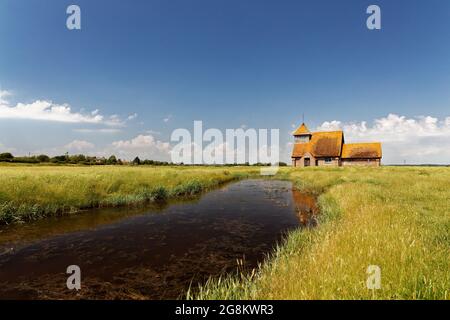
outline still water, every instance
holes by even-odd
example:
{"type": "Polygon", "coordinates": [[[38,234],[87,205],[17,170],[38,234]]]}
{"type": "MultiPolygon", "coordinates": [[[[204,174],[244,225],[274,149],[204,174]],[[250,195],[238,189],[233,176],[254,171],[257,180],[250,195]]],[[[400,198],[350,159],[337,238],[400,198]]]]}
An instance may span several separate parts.
{"type": "Polygon", "coordinates": [[[315,225],[317,211],[313,197],[293,190],[291,182],[272,180],[246,180],[230,184],[191,200],[142,208],[91,210],[75,216],[46,219],[33,223],[17,226],[0,227],[0,299],[172,299],[182,297],[190,285],[194,289],[210,277],[214,277],[239,270],[245,272],[254,268],[271,252],[276,244],[282,242],[284,235],[290,230],[301,227],[311,227],[315,225]],[[78,265],[81,269],[81,291],[69,291],[66,286],[66,268],[70,265],[78,265]]]}

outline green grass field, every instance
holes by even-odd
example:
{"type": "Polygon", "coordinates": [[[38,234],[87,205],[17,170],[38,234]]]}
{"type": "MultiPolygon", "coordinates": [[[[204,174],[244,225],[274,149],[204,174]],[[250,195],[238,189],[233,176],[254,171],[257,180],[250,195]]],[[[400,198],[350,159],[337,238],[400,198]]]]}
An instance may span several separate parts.
{"type": "Polygon", "coordinates": [[[48,166],[4,165],[0,167],[0,224],[19,223],[35,220],[49,216],[75,213],[81,209],[130,205],[135,205],[153,201],[193,195],[214,188],[223,183],[247,177],[251,174],[259,173],[259,168],[237,167],[230,169],[222,167],[162,167],[140,166],[48,166]]]}
{"type": "MultiPolygon", "coordinates": [[[[314,229],[293,231],[286,240],[259,269],[250,274],[237,275],[210,281],[194,294],[188,294],[188,298],[201,299],[450,299],[450,168],[400,167],[382,167],[378,168],[316,168],[300,169],[282,168],[277,177],[292,180],[297,188],[318,195],[321,210],[319,226],[314,229]],[[378,265],[381,269],[381,290],[369,290],[366,286],[368,265],[378,265]]],[[[108,166],[92,167],[0,166],[0,223],[23,222],[61,213],[74,212],[81,208],[127,205],[192,194],[213,188],[224,182],[258,175],[260,169],[249,167],[150,167],[108,166]]]]}

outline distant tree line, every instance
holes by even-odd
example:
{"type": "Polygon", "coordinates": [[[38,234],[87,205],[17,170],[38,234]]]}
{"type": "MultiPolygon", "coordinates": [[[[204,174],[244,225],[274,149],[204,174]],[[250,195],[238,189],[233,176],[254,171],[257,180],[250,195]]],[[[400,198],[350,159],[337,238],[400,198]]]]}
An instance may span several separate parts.
{"type": "MultiPolygon", "coordinates": [[[[66,164],[73,164],[96,165],[116,165],[131,164],[129,162],[116,157],[115,155],[111,155],[109,158],[92,156],[88,156],[81,154],[71,155],[67,154],[50,157],[44,154],[35,156],[25,156],[15,157],[10,153],[6,153],[0,153],[0,162],[23,163],[43,163],[66,164]]],[[[169,165],[169,162],[165,162],[150,160],[140,160],[137,156],[131,163],[132,164],[137,165],[141,164],[154,165],[169,165]]]]}
{"type": "Polygon", "coordinates": [[[150,160],[146,159],[141,161],[139,157],[135,157],[133,161],[132,162],[133,165],[158,165],[162,166],[173,165],[175,164],[166,161],[162,161],[150,160]]]}
{"type": "MultiPolygon", "coordinates": [[[[22,156],[16,157],[7,151],[6,153],[0,153],[0,162],[23,163],[35,164],[42,163],[65,164],[101,165],[123,165],[127,164],[136,165],[153,165],[158,166],[179,165],[183,166],[183,163],[177,164],[165,161],[149,160],[148,159],[142,160],[138,157],[135,157],[133,161],[129,162],[124,160],[118,159],[115,155],[111,155],[109,158],[92,156],[87,156],[82,154],[72,155],[67,154],[50,157],[44,154],[35,156],[22,156]]],[[[227,164],[224,166],[237,166],[241,165],[250,166],[248,162],[244,164],[227,164]]],[[[251,166],[270,166],[270,164],[256,163],[251,166]]],[[[286,166],[287,164],[283,162],[279,162],[279,166],[286,166]]]]}
{"type": "MultiPolygon", "coordinates": [[[[140,158],[136,156],[132,162],[132,164],[137,165],[169,165],[190,166],[210,166],[212,165],[204,164],[190,164],[178,163],[164,162],[152,160],[140,160],[140,158]]],[[[245,162],[244,164],[240,163],[242,164],[236,163],[232,164],[216,165],[219,166],[269,166],[272,164],[268,163],[255,163],[250,165],[249,162],[245,162]]],[[[279,162],[278,165],[281,166],[286,166],[288,165],[284,162],[279,162]]]]}
{"type": "Polygon", "coordinates": [[[9,153],[0,153],[0,162],[25,163],[44,163],[67,164],[75,164],[98,165],[114,164],[120,165],[125,163],[121,159],[117,159],[114,155],[111,156],[107,159],[103,157],[87,156],[82,154],[72,155],[67,154],[50,157],[44,154],[32,156],[24,156],[16,157],[9,153]]]}

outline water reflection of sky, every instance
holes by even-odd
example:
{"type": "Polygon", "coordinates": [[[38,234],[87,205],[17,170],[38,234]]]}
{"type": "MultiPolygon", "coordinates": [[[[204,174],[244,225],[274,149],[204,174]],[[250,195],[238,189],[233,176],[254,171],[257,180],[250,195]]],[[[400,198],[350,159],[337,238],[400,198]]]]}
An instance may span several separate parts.
{"type": "Polygon", "coordinates": [[[261,180],[245,180],[205,194],[199,200],[143,209],[120,209],[94,210],[77,216],[46,220],[18,227],[3,228],[0,236],[4,250],[14,249],[0,256],[0,298],[149,298],[153,299],[176,298],[193,283],[194,287],[209,277],[236,270],[238,261],[243,261],[245,271],[256,267],[266,256],[287,231],[302,225],[311,225],[310,215],[315,209],[314,198],[292,190],[292,184],[287,181],[261,180]],[[80,265],[83,276],[83,289],[76,295],[65,288],[65,268],[72,264],[80,265]]]}

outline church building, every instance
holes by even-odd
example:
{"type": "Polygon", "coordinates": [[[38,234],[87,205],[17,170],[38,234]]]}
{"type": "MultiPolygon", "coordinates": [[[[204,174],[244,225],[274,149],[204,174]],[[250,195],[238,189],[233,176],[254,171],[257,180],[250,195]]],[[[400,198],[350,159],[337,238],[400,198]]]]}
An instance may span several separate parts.
{"type": "Polygon", "coordinates": [[[295,141],[292,153],[292,166],[297,167],[320,166],[380,166],[382,155],[381,143],[377,142],[367,143],[345,143],[343,131],[310,132],[303,122],[302,125],[293,132],[295,141]]]}

